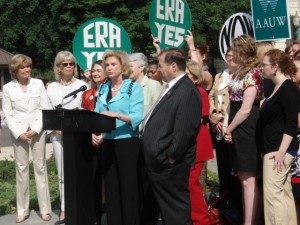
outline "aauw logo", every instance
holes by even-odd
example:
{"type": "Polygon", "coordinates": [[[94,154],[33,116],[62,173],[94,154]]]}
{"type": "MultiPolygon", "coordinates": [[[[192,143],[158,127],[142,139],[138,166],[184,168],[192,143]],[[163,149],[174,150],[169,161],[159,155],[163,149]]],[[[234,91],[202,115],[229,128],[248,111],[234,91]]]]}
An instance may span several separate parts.
{"type": "Polygon", "coordinates": [[[219,38],[219,44],[220,52],[224,60],[225,60],[225,55],[228,47],[230,47],[232,40],[236,37],[245,34],[247,34],[253,37],[254,36],[253,23],[252,17],[248,14],[244,13],[237,13],[228,18],[224,24],[221,30],[219,38]]]}
{"type": "Polygon", "coordinates": [[[275,11],[277,6],[278,0],[259,0],[260,4],[261,5],[264,12],[266,12],[268,8],[269,4],[270,6],[273,12],[274,11],[275,11]]]}

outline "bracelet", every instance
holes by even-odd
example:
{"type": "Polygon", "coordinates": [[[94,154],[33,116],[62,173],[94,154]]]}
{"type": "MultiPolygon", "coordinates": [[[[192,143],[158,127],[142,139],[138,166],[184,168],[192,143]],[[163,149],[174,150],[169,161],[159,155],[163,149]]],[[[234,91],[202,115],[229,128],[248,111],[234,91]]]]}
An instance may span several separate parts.
{"type": "Polygon", "coordinates": [[[221,127],[227,128],[227,126],[223,126],[221,127]]]}
{"type": "Polygon", "coordinates": [[[198,51],[195,49],[188,49],[191,51],[198,51]]]}
{"type": "Polygon", "coordinates": [[[122,120],[122,115],[120,113],[118,116],[119,121],[120,120],[122,120]]]}

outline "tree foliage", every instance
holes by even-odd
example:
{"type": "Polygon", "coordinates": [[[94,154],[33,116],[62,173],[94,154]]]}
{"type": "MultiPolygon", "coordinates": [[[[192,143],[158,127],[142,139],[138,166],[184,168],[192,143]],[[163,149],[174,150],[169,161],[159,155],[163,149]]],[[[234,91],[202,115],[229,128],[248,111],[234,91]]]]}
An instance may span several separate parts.
{"type": "MultiPolygon", "coordinates": [[[[12,53],[22,53],[27,54],[32,57],[35,67],[42,71],[51,70],[56,53],[61,50],[72,50],[72,41],[75,34],[80,25],[93,18],[104,17],[117,21],[126,29],[131,39],[133,52],[142,51],[148,55],[154,51],[150,34],[150,28],[148,22],[151,0],[87,0],[83,1],[71,0],[66,1],[62,0],[0,0],[0,47],[12,53]]],[[[233,14],[239,12],[250,12],[250,1],[242,0],[238,1],[226,0],[188,0],[192,15],[193,22],[192,31],[194,33],[195,39],[206,43],[211,47],[212,51],[216,56],[218,53],[218,44],[219,32],[227,18],[233,14]]]]}

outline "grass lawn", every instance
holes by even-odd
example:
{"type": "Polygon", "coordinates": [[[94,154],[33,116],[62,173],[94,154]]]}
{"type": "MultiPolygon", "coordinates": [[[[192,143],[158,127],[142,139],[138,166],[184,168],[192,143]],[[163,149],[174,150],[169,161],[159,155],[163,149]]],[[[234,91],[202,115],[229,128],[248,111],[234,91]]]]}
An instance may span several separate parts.
{"type": "MultiPolygon", "coordinates": [[[[16,213],[16,192],[15,169],[15,165],[13,161],[4,160],[6,161],[0,161],[0,215],[8,214],[12,214],[16,213]]],[[[48,174],[50,194],[52,209],[60,209],[59,191],[58,180],[55,162],[53,155],[47,162],[48,174]]],[[[39,211],[38,202],[36,192],[32,163],[30,165],[30,210],[35,210],[39,211]]],[[[219,185],[218,175],[208,170],[206,185],[204,191],[205,193],[214,192],[218,192],[218,183],[219,185]]]]}

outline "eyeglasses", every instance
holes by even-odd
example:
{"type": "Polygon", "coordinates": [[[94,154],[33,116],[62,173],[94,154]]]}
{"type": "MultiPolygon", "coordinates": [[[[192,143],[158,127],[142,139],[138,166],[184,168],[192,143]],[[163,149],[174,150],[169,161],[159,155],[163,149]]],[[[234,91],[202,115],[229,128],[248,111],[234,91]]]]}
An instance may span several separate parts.
{"type": "Polygon", "coordinates": [[[99,72],[103,72],[103,70],[99,69],[92,69],[91,71],[92,73],[96,72],[101,73],[99,72]]]}
{"type": "Polygon", "coordinates": [[[260,66],[263,68],[269,65],[273,65],[270,63],[266,63],[268,64],[262,63],[260,66]]]}
{"type": "Polygon", "coordinates": [[[233,55],[229,54],[228,55],[227,53],[226,58],[233,58],[233,55]]]}
{"type": "Polygon", "coordinates": [[[295,56],[293,59],[293,61],[300,61],[300,54],[299,56],[295,56]]]}
{"type": "Polygon", "coordinates": [[[71,66],[71,67],[75,66],[75,63],[73,62],[71,63],[62,63],[60,64],[64,67],[71,66]]]}

